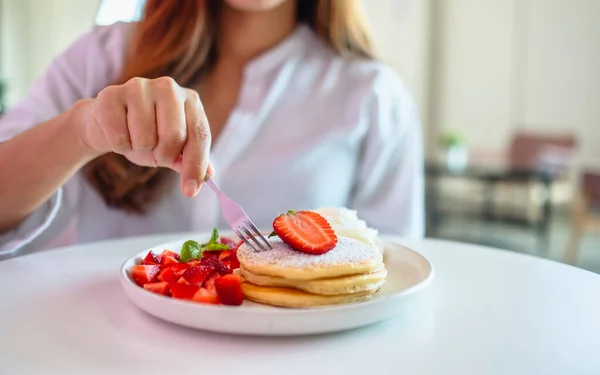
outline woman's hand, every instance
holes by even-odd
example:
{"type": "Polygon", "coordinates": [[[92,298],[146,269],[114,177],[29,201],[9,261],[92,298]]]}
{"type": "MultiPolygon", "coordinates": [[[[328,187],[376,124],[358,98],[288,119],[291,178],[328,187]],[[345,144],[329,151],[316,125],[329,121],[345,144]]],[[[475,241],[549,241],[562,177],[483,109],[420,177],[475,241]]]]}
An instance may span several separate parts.
{"type": "Polygon", "coordinates": [[[180,87],[172,78],[162,77],[155,79],[133,78],[122,85],[110,86],[101,91],[95,99],[86,100],[82,106],[83,119],[78,123],[80,136],[83,142],[91,151],[99,153],[113,152],[124,155],[132,162],[142,166],[170,168],[180,173],[181,191],[190,198],[197,194],[207,172],[212,175],[212,168],[209,164],[209,152],[211,144],[211,133],[203,107],[198,94],[194,91],[180,87]]]}

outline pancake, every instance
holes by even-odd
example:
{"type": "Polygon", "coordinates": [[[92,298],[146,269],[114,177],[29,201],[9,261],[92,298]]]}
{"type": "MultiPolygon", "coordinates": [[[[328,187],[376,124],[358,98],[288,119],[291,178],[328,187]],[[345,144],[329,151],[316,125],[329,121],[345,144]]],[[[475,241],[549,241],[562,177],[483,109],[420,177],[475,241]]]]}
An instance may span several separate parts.
{"type": "Polygon", "coordinates": [[[273,287],[260,286],[245,282],[242,282],[242,288],[245,298],[252,301],[273,306],[293,308],[310,308],[353,303],[369,300],[374,295],[376,291],[368,291],[356,293],[331,296],[316,295],[294,289],[273,287]]]}
{"type": "Polygon", "coordinates": [[[295,280],[264,275],[255,274],[242,268],[240,272],[245,281],[259,286],[291,288],[301,290],[312,294],[325,295],[334,295],[347,294],[370,291],[376,291],[384,284],[387,274],[387,270],[383,267],[372,272],[358,275],[324,279],[312,280],[295,280]]]}
{"type": "Polygon", "coordinates": [[[239,247],[237,254],[241,268],[258,275],[263,275],[295,280],[310,280],[355,275],[373,272],[383,266],[383,256],[379,250],[360,241],[344,237],[339,237],[336,247],[327,253],[320,255],[307,254],[293,249],[278,238],[270,239],[273,249],[258,252],[243,244],[239,247]]]}

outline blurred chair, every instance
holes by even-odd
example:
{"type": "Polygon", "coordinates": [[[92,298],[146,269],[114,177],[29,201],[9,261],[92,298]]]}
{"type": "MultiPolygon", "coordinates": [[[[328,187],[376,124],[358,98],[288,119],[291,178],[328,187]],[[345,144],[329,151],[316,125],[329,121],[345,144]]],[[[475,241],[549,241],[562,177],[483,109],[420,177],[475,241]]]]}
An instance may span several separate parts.
{"type": "Polygon", "coordinates": [[[428,215],[434,217],[429,223],[428,233],[433,234],[439,226],[439,213],[464,214],[486,220],[490,220],[532,229],[537,233],[537,245],[540,250],[547,251],[548,236],[553,206],[559,204],[567,205],[571,200],[572,190],[568,172],[577,147],[576,137],[571,133],[516,132],[513,136],[509,147],[503,150],[476,150],[471,154],[469,164],[464,171],[451,173],[442,167],[431,168],[427,177],[432,177],[428,195],[429,208],[428,215]]]}
{"type": "Polygon", "coordinates": [[[550,203],[561,203],[565,204],[570,201],[571,195],[567,173],[577,146],[577,139],[572,133],[552,134],[540,132],[516,132],[513,137],[505,157],[508,168],[516,170],[531,170],[551,176],[553,181],[550,191],[545,191],[541,181],[506,181],[498,184],[494,202],[498,212],[504,214],[523,216],[529,220],[538,220],[543,213],[543,205],[545,198],[545,194],[549,194],[550,203]]]}
{"type": "Polygon", "coordinates": [[[549,134],[534,132],[518,132],[514,134],[508,153],[508,162],[511,167],[517,169],[523,168],[534,169],[558,173],[563,172],[568,166],[575,150],[577,145],[576,139],[574,135],[569,133],[561,134],[549,134]]]}
{"type": "Polygon", "coordinates": [[[583,173],[581,184],[580,194],[574,202],[572,212],[571,231],[567,246],[565,253],[564,262],[572,264],[576,261],[579,253],[580,241],[586,231],[593,230],[600,230],[600,172],[587,171],[583,173]]]}
{"type": "Polygon", "coordinates": [[[472,150],[469,164],[474,167],[488,168],[492,171],[498,168],[506,170],[506,179],[500,178],[494,183],[493,194],[486,193],[487,184],[480,179],[465,176],[459,173],[454,176],[445,176],[440,182],[440,204],[449,209],[459,208],[475,214],[481,213],[481,208],[486,200],[490,200],[495,212],[503,216],[522,218],[531,222],[541,220],[546,194],[550,194],[550,201],[554,204],[566,205],[572,201],[572,190],[571,183],[567,178],[569,168],[577,147],[577,138],[569,132],[551,134],[542,132],[522,131],[514,133],[508,147],[500,150],[480,149],[472,150]],[[550,192],[545,191],[545,186],[540,179],[526,179],[520,180],[511,178],[511,170],[540,172],[549,175],[552,180],[550,192]]]}

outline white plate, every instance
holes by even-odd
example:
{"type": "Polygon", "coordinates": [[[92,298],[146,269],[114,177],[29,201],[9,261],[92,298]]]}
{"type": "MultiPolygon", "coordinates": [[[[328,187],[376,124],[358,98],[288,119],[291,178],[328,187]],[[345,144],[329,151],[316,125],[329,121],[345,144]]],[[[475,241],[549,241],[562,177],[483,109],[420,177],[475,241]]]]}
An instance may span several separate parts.
{"type": "MultiPolygon", "coordinates": [[[[241,306],[232,306],[210,305],[175,299],[152,293],[137,286],[131,277],[130,268],[134,265],[139,264],[151,249],[145,250],[126,261],[121,268],[120,279],[124,291],[139,308],[156,317],[176,324],[208,331],[247,335],[277,336],[315,334],[347,330],[365,326],[391,318],[400,313],[405,297],[422,289],[433,279],[434,273],[432,265],[420,254],[390,241],[383,236],[385,253],[384,262],[389,274],[383,287],[369,301],[351,304],[311,309],[294,309],[273,307],[247,301],[241,306]]],[[[186,238],[181,240],[160,245],[153,248],[157,253],[167,248],[178,253],[183,243],[192,238],[186,238]]],[[[196,240],[205,241],[211,236],[207,234],[197,236],[196,240]]]]}

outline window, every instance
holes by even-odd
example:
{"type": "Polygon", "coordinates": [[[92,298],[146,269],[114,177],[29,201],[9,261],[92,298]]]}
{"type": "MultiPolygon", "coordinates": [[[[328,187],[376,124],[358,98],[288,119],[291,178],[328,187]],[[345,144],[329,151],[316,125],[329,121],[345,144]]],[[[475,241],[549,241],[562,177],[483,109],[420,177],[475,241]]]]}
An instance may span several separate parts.
{"type": "Polygon", "coordinates": [[[102,0],[96,19],[96,24],[101,25],[109,25],[121,21],[130,22],[139,20],[141,17],[141,12],[144,4],[144,0],[102,0]]]}

